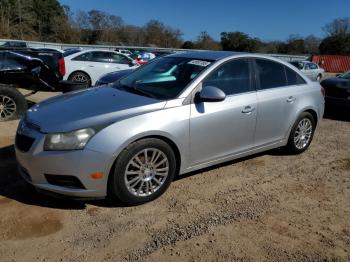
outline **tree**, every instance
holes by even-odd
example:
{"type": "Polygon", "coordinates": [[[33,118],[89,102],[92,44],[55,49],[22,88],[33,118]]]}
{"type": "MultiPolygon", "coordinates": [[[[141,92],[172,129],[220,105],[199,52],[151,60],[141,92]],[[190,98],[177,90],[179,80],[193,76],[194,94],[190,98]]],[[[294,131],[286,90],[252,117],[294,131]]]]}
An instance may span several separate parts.
{"type": "Polygon", "coordinates": [[[331,22],[327,24],[323,27],[323,31],[329,36],[342,35],[346,35],[344,34],[350,33],[350,18],[348,17],[344,17],[346,18],[339,18],[335,19],[331,22]]]}
{"type": "Polygon", "coordinates": [[[210,50],[220,50],[220,46],[219,43],[214,40],[206,31],[202,31],[198,37],[196,42],[195,43],[195,48],[199,49],[210,50]]]}
{"type": "Polygon", "coordinates": [[[297,35],[291,35],[287,41],[288,42],[283,42],[279,44],[277,49],[278,53],[289,54],[304,54],[306,53],[306,49],[304,39],[297,35]]]}
{"type": "Polygon", "coordinates": [[[182,42],[182,38],[181,40],[182,33],[179,29],[175,29],[169,26],[166,26],[161,22],[157,20],[150,20],[143,28],[143,32],[145,36],[145,42],[144,44],[152,45],[162,47],[180,47],[180,46],[182,42]]]}
{"type": "Polygon", "coordinates": [[[319,47],[322,40],[322,39],[317,37],[313,35],[310,35],[304,38],[305,49],[305,52],[308,54],[317,54],[319,51],[319,47]]]}
{"type": "Polygon", "coordinates": [[[344,35],[340,34],[327,37],[321,42],[319,49],[321,54],[340,55],[350,55],[350,33],[344,35]]]}
{"type": "Polygon", "coordinates": [[[191,41],[185,41],[182,45],[182,47],[180,48],[185,49],[194,49],[195,47],[193,42],[191,41]]]}
{"type": "Polygon", "coordinates": [[[221,35],[221,45],[223,50],[228,51],[252,52],[256,52],[258,50],[261,45],[261,41],[260,40],[256,38],[252,38],[248,35],[242,32],[222,32],[221,35]]]}

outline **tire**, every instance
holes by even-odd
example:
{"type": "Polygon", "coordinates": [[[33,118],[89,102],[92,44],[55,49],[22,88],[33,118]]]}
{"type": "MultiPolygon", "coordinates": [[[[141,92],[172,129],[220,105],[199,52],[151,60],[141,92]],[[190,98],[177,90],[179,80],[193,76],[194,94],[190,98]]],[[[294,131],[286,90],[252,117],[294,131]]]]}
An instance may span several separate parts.
{"type": "Polygon", "coordinates": [[[316,126],[314,117],[308,112],[303,112],[298,118],[293,126],[289,137],[287,146],[286,147],[289,152],[293,154],[299,154],[303,152],[308,148],[312,141],[316,126]]]}
{"type": "Polygon", "coordinates": [[[68,80],[73,82],[80,83],[84,88],[88,88],[91,87],[91,80],[90,76],[86,73],[81,71],[75,71],[77,72],[73,72],[68,78],[68,80]]]}
{"type": "Polygon", "coordinates": [[[13,86],[0,84],[0,122],[5,121],[17,119],[23,116],[25,113],[27,109],[27,103],[24,96],[13,86]]]}
{"type": "Polygon", "coordinates": [[[176,172],[176,157],[171,147],[165,142],[161,140],[153,138],[142,139],[131,144],[121,152],[117,159],[108,184],[109,195],[117,198],[124,203],[130,205],[136,205],[151,201],[163,194],[169,186],[173,179],[176,172]],[[148,163],[144,160],[146,159],[145,154],[147,155],[148,163]]]}

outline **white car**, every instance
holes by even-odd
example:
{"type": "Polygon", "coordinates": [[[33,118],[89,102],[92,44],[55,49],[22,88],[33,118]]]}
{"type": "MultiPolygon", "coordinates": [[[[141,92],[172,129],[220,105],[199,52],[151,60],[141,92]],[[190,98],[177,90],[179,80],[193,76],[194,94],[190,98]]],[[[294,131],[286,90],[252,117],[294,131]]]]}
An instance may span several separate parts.
{"type": "Polygon", "coordinates": [[[291,62],[291,64],[298,68],[302,73],[311,79],[311,80],[320,82],[321,80],[324,76],[324,69],[320,68],[317,64],[307,61],[295,61],[291,62]]]}
{"type": "Polygon", "coordinates": [[[122,54],[123,54],[127,56],[129,56],[133,54],[131,51],[123,49],[119,49],[115,51],[122,54]]]}
{"type": "Polygon", "coordinates": [[[97,80],[102,76],[108,73],[117,71],[122,70],[134,68],[140,66],[134,61],[125,55],[113,51],[95,50],[85,50],[65,57],[66,74],[63,80],[68,80],[81,83],[86,84],[87,87],[94,86],[97,80]]]}

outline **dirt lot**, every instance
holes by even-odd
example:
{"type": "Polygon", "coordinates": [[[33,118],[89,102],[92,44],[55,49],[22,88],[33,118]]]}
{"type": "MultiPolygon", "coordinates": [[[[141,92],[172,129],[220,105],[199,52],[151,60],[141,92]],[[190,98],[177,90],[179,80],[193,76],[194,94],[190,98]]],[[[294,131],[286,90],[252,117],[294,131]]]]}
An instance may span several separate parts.
{"type": "MultiPolygon", "coordinates": [[[[194,173],[175,181],[166,193],[156,201],[138,207],[127,207],[106,201],[78,202],[55,199],[40,195],[24,185],[16,171],[13,143],[17,121],[0,123],[0,261],[118,261],[122,260],[171,261],[350,261],[350,113],[332,112],[320,124],[310,149],[302,155],[296,156],[285,155],[279,150],[269,152],[194,173]]],[[[42,100],[42,94],[38,94],[33,100],[42,100]]]]}

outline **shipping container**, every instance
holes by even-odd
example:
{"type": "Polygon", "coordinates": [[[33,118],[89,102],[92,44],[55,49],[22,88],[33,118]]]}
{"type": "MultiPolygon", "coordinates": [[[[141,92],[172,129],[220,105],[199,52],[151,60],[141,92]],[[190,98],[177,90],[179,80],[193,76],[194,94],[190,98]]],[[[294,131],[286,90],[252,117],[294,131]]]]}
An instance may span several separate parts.
{"type": "Polygon", "coordinates": [[[334,73],[341,73],[350,70],[350,56],[330,55],[313,55],[312,58],[312,62],[316,63],[317,64],[327,72],[334,73]]]}

